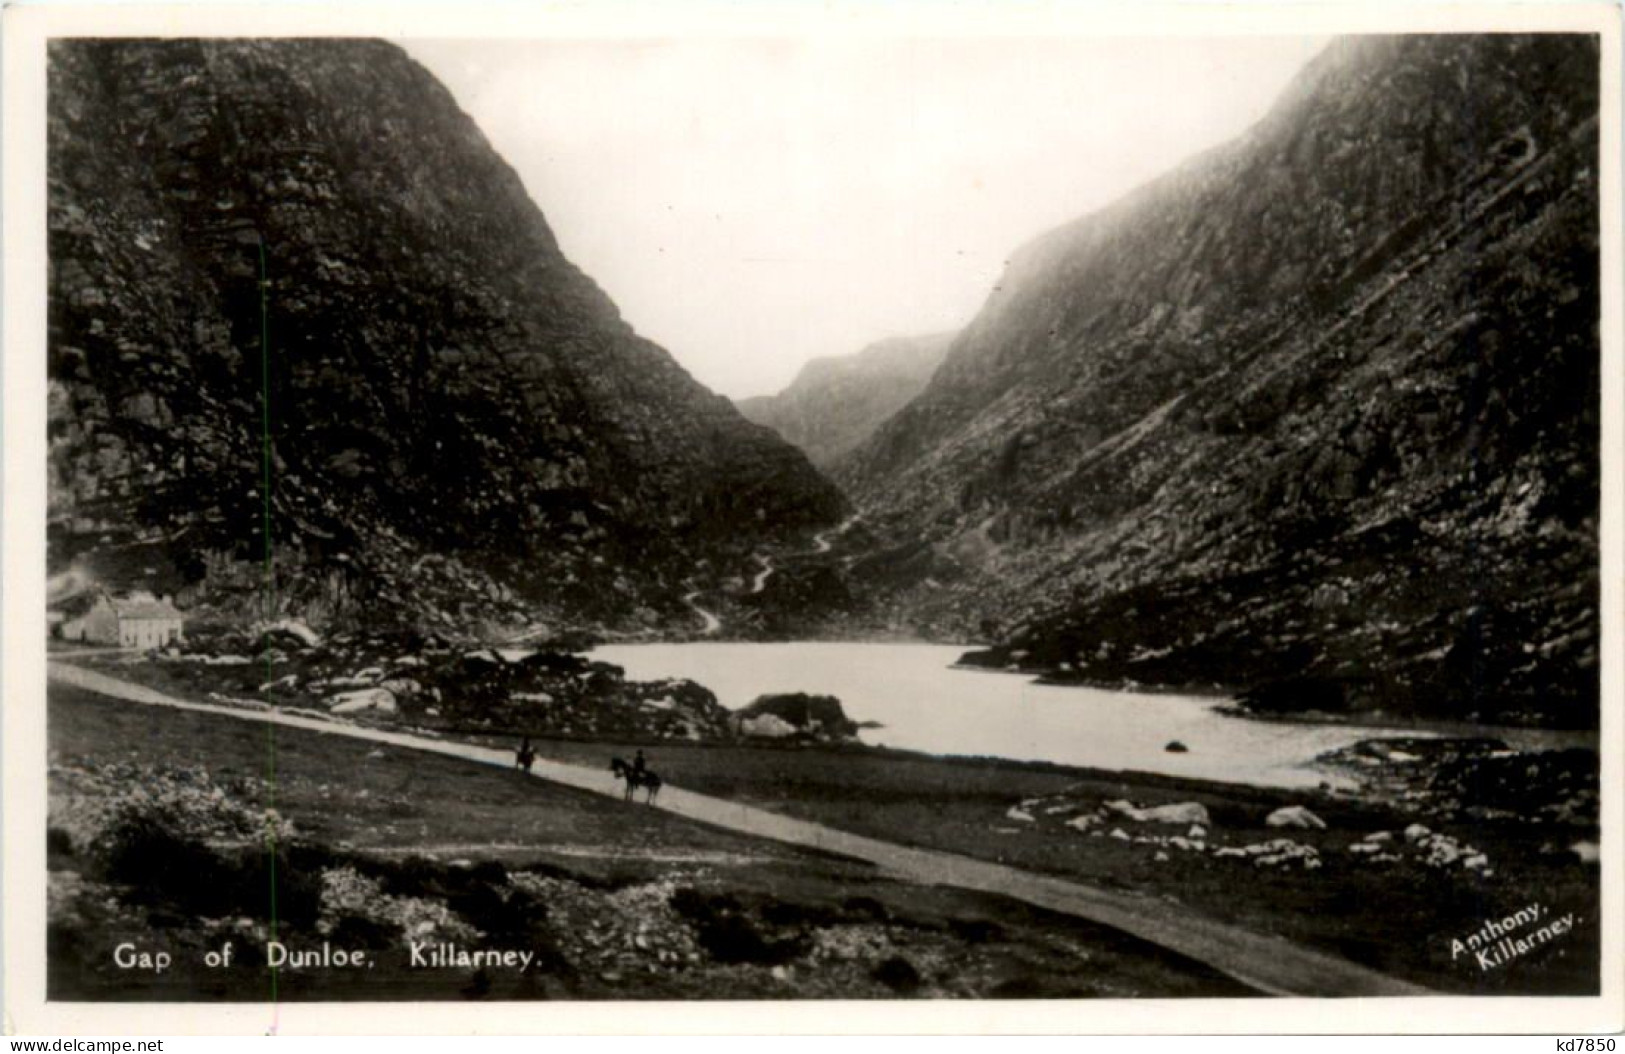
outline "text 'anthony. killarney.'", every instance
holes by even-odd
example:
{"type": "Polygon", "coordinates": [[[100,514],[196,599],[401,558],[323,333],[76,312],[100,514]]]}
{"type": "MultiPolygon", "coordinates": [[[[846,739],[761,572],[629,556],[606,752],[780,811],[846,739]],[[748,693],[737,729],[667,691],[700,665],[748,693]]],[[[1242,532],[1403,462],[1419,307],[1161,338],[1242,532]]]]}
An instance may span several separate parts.
{"type": "Polygon", "coordinates": [[[1571,931],[1576,920],[1573,912],[1557,918],[1530,932],[1525,929],[1551,914],[1549,909],[1538,901],[1500,920],[1490,920],[1463,941],[1459,939],[1452,940],[1452,960],[1470,953],[1481,971],[1485,972],[1504,965],[1571,931]]]}

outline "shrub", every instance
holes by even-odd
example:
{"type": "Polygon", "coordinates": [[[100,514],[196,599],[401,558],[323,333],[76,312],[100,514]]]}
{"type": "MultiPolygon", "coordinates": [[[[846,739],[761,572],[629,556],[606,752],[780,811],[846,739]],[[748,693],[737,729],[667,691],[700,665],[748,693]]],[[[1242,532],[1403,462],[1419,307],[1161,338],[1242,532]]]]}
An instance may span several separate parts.
{"type": "Polygon", "coordinates": [[[890,917],[889,910],[878,900],[869,896],[860,895],[846,898],[843,902],[843,909],[849,917],[866,920],[885,921],[890,917]]]}
{"type": "Polygon", "coordinates": [[[130,887],[131,902],[152,905],[168,903],[184,906],[196,915],[219,916],[230,913],[236,898],[230,867],[207,846],[179,834],[149,816],[130,815],[108,831],[103,850],[103,872],[110,881],[130,887]]]}
{"type": "Polygon", "coordinates": [[[1001,940],[1004,936],[1003,928],[997,923],[990,920],[953,918],[949,922],[949,929],[956,937],[969,943],[978,944],[1001,940]]]}
{"type": "Polygon", "coordinates": [[[788,962],[806,953],[809,943],[803,934],[781,937],[773,937],[763,931],[744,910],[737,898],[729,894],[709,895],[689,887],[673,892],[670,902],[674,912],[694,922],[697,942],[717,962],[728,964],[753,964],[776,965],[788,962]]]}
{"type": "Polygon", "coordinates": [[[346,916],[338,920],[331,932],[330,937],[335,944],[347,947],[361,947],[378,950],[396,946],[401,936],[401,927],[379,919],[357,916],[346,916]]]}
{"type": "Polygon", "coordinates": [[[899,994],[910,994],[916,992],[924,981],[915,966],[905,958],[898,956],[892,956],[882,961],[874,968],[872,976],[878,981],[899,994]]]}
{"type": "Polygon", "coordinates": [[[74,856],[74,848],[72,839],[68,832],[58,827],[49,827],[47,831],[46,844],[48,859],[70,857],[74,856]]]}

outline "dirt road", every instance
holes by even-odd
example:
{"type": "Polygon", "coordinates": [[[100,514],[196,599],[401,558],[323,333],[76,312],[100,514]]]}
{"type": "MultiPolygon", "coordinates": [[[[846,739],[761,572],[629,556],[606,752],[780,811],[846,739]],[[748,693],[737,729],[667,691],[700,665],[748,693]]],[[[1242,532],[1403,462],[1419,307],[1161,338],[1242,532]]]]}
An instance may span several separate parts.
{"type": "MultiPolygon", "coordinates": [[[[1313,997],[1392,996],[1429,995],[1431,991],[1283,939],[1230,926],[1159,898],[1103,889],[944,852],[918,849],[853,834],[757,808],[668,786],[658,798],[658,807],[674,814],[747,834],[836,853],[873,863],[888,875],[916,883],[944,885],[992,893],[1107,925],[1205,964],[1267,994],[1313,997]]],[[[247,710],[186,701],[88,669],[53,660],[49,665],[49,679],[115,698],[337,735],[462,758],[472,762],[511,767],[512,752],[267,710],[247,710]]],[[[538,759],[532,772],[535,776],[591,792],[619,796],[622,786],[606,771],[538,759]]]]}

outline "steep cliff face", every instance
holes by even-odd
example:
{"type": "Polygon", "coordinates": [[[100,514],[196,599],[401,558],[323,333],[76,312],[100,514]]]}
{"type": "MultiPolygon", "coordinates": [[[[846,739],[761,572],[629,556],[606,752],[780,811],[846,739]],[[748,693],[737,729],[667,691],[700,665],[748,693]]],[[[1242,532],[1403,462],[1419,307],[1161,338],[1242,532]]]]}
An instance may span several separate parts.
{"type": "Polygon", "coordinates": [[[1481,717],[1535,714],[1593,721],[1597,691],[1599,372],[1597,41],[1577,36],[1418,37],[1341,40],[1316,60],[1259,126],[1098,213],[1045,236],[1018,254],[981,314],[958,339],[927,389],[839,467],[872,527],[892,534],[893,610],[939,628],[984,630],[1003,643],[983,660],[1049,669],[1058,676],[1147,682],[1244,684],[1295,677],[1296,687],[1265,695],[1281,706],[1390,706],[1481,717]]]}
{"type": "Polygon", "coordinates": [[[51,516],[64,535],[135,526],[142,538],[173,538],[193,576],[259,561],[269,524],[279,591],[287,605],[398,612],[491,598],[512,615],[527,607],[620,620],[678,610],[679,582],[705,554],[839,518],[844,499],[799,453],[691,379],[662,349],[635,335],[606,296],[563,257],[539,209],[445,89],[394,45],[364,40],[81,41],[52,44],[49,89],[51,516]]]}
{"type": "Polygon", "coordinates": [[[748,419],[772,429],[805,452],[815,465],[827,469],[869,437],[875,429],[920,393],[944,357],[954,335],[950,333],[916,337],[899,337],[877,342],[850,356],[818,358],[807,363],[789,386],[778,394],[737,400],[736,406],[748,419]]]}

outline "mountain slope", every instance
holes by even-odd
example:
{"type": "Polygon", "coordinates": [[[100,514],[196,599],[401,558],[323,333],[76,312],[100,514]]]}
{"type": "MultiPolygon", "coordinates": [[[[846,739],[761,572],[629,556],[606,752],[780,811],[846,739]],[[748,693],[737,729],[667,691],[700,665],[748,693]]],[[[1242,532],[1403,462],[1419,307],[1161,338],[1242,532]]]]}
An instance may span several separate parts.
{"type": "Polygon", "coordinates": [[[749,419],[772,429],[805,452],[815,465],[826,469],[864,441],[883,422],[917,395],[925,386],[946,353],[953,334],[937,334],[920,337],[899,337],[877,342],[852,355],[809,360],[789,386],[778,394],[736,400],[737,409],[749,419]]]}
{"type": "Polygon", "coordinates": [[[870,577],[892,575],[894,612],[948,632],[980,627],[1003,642],[982,661],[1045,669],[1060,677],[1188,684],[1292,681],[1258,700],[1288,707],[1390,706],[1460,715],[1595,720],[1598,545],[1597,43],[1592,37],[1503,35],[1340,40],[1308,67],[1268,116],[1241,139],[1198,158],[1103,211],[1042,237],[1017,255],[983,311],[959,338],[926,390],[839,467],[871,525],[898,543],[870,577]]]}
{"type": "Polygon", "coordinates": [[[680,580],[707,554],[745,548],[761,537],[835,521],[845,503],[803,456],[691,379],[664,350],[636,336],[607,297],[563,256],[540,210],[445,89],[394,45],[363,40],[171,41],[74,40],[51,45],[49,89],[51,516],[62,537],[135,525],[140,539],[179,538],[177,556],[204,595],[257,594],[268,519],[282,606],[324,614],[393,614],[483,603],[515,617],[525,610],[650,622],[656,609],[679,613],[680,580]]]}

